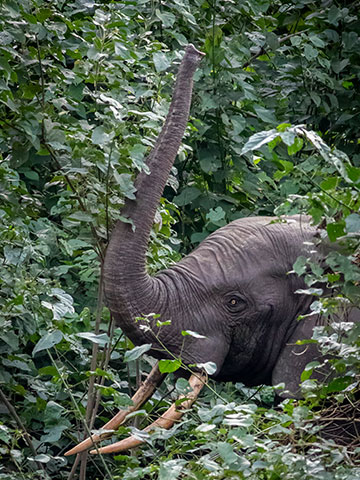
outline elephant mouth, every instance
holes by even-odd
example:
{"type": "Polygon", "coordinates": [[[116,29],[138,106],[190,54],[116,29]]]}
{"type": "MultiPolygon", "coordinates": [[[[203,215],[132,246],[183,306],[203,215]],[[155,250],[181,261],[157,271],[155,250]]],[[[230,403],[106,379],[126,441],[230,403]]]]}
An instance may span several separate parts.
{"type": "MultiPolygon", "coordinates": [[[[94,447],[89,453],[96,454],[115,453],[133,448],[143,443],[143,440],[133,435],[118,442],[99,448],[97,447],[97,443],[112,436],[113,432],[126,421],[128,415],[138,410],[152,395],[157,388],[165,378],[165,374],[161,373],[157,362],[147,378],[139,388],[132,398],[133,405],[123,410],[121,410],[108,422],[104,425],[102,433],[93,435],[80,443],[70,450],[65,453],[66,456],[77,454],[94,447]]],[[[193,373],[189,379],[189,384],[192,390],[185,395],[181,395],[177,401],[172,404],[170,408],[151,424],[142,431],[148,433],[158,427],[168,429],[172,427],[192,405],[196,400],[201,390],[207,381],[207,374],[203,373],[193,373]]]]}

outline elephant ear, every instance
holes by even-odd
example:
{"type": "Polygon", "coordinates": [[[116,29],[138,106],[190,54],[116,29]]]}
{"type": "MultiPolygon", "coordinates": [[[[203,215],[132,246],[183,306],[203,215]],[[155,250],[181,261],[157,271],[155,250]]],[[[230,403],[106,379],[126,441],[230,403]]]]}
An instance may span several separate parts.
{"type": "MultiPolygon", "coordinates": [[[[313,315],[299,321],[297,326],[293,333],[281,351],[272,373],[272,384],[276,385],[281,383],[286,384],[284,388],[278,395],[282,398],[301,398],[301,391],[300,387],[301,379],[301,375],[307,364],[313,361],[323,361],[323,357],[319,351],[317,344],[313,343],[309,343],[301,345],[295,344],[299,340],[307,340],[312,338],[314,326],[319,325],[319,320],[317,315],[313,315]]],[[[316,378],[321,381],[324,377],[324,373],[319,372],[313,373],[312,378],[316,378]]]]}

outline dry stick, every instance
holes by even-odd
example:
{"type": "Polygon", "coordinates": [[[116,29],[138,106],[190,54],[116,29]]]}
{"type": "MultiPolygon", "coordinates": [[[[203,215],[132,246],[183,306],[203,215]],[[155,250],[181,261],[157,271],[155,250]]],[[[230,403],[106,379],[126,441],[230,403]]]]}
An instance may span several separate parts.
{"type": "MultiPolygon", "coordinates": [[[[11,404],[1,389],[0,390],[0,397],[3,402],[11,415],[15,421],[19,428],[23,433],[24,439],[31,451],[34,457],[36,457],[37,453],[30,436],[20,418],[17,413],[15,409],[11,404]]],[[[44,466],[41,462],[36,462],[39,469],[42,469],[46,477],[48,477],[44,466]]]]}
{"type": "MultiPolygon", "coordinates": [[[[104,360],[100,368],[106,372],[110,359],[112,349],[111,348],[114,332],[114,323],[112,315],[110,317],[110,322],[108,330],[109,341],[107,345],[104,350],[105,355],[104,356],[104,360]]],[[[94,426],[95,421],[99,406],[101,398],[101,390],[99,389],[96,394],[95,405],[93,410],[89,428],[92,430],[94,426]]],[[[105,378],[106,377],[102,376],[100,381],[100,385],[103,386],[105,382],[105,378]]]]}
{"type": "Polygon", "coordinates": [[[81,458],[81,455],[77,455],[73,464],[71,470],[67,479],[68,480],[72,480],[75,474],[81,458]]]}
{"type": "MultiPolygon", "coordinates": [[[[47,352],[52,362],[58,373],[58,374],[62,381],[66,391],[69,395],[72,403],[79,416],[81,416],[81,414],[80,409],[76,400],[72,394],[72,392],[70,386],[67,382],[66,379],[59,369],[49,349],[47,349],[47,352]]],[[[109,479],[111,479],[112,478],[111,473],[108,468],[106,463],[104,460],[103,464],[104,470],[107,474],[109,479]]],[[[101,472],[101,471],[97,465],[93,462],[96,468],[101,472]]],[[[84,423],[85,430],[87,428],[86,423],[84,423]]],[[[88,434],[91,435],[90,431],[88,431],[88,434]]],[[[83,417],[82,420],[84,421],[83,417]]]]}
{"type": "MultiPolygon", "coordinates": [[[[197,398],[201,390],[207,381],[207,375],[202,373],[203,374],[192,374],[189,380],[192,391],[185,395],[181,395],[178,399],[185,399],[178,408],[176,402],[162,415],[150,425],[142,431],[149,433],[157,427],[168,429],[172,427],[183,415],[185,410],[190,408],[197,398]]],[[[133,435],[123,440],[99,449],[90,451],[91,454],[95,454],[99,453],[103,454],[108,453],[113,453],[133,448],[145,442],[137,438],[137,437],[133,435]]]]}
{"type": "MultiPolygon", "coordinates": [[[[91,420],[94,409],[95,399],[95,394],[94,389],[96,377],[92,375],[89,381],[88,394],[88,398],[86,412],[86,424],[91,430],[91,420]]],[[[103,278],[101,272],[100,276],[100,280],[98,290],[97,309],[96,314],[95,331],[95,335],[99,335],[100,327],[102,310],[103,302],[103,278]]],[[[79,480],[86,480],[87,452],[85,452],[82,456],[81,460],[79,480]]],[[[96,370],[97,364],[97,357],[99,348],[97,343],[93,343],[91,364],[90,369],[92,372],[96,370]]],[[[86,438],[87,434],[86,429],[85,431],[84,438],[86,438]]]]}
{"type": "Polygon", "coordinates": [[[91,447],[96,443],[112,435],[113,430],[117,429],[124,421],[127,415],[135,411],[152,395],[156,388],[161,383],[165,376],[166,375],[161,373],[158,367],[158,363],[155,364],[150,373],[139,389],[132,398],[133,405],[129,406],[124,410],[120,410],[102,429],[111,431],[105,432],[88,438],[64,454],[67,456],[79,453],[91,447]]]}
{"type": "Polygon", "coordinates": [[[41,57],[40,47],[37,34],[36,36],[35,34],[36,39],[37,49],[37,53],[39,66],[41,83],[41,101],[42,107],[44,110],[45,104],[45,84],[43,71],[41,57]]]}
{"type": "MultiPolygon", "coordinates": [[[[136,372],[136,389],[137,391],[140,387],[141,383],[141,359],[139,358],[135,360],[136,372]]],[[[133,425],[136,429],[137,428],[139,427],[140,417],[136,415],[133,421],[133,425]]]]}

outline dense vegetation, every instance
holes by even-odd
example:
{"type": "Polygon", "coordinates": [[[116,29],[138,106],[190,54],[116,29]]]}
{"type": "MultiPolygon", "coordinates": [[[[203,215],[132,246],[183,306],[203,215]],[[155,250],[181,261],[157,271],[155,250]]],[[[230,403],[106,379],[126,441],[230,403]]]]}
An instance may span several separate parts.
{"type": "MultiPolygon", "coordinates": [[[[348,250],[328,256],[324,270],[300,257],[294,266],[295,272],[307,275],[308,293],[315,296],[313,310],[330,313],[343,302],[359,303],[360,161],[360,20],[358,2],[291,0],[270,2],[266,0],[170,0],[84,1],[3,0],[0,7],[0,227],[1,249],[0,299],[2,310],[0,321],[0,479],[189,478],[307,479],[354,479],[360,477],[358,424],[360,356],[359,329],[337,324],[315,331],[315,338],[330,357],[338,376],[327,385],[319,386],[310,378],[313,364],[303,372],[304,401],[287,400],[275,407],[273,387],[249,389],[240,384],[210,384],[193,411],[169,432],[155,433],[146,445],[133,456],[100,457],[64,458],[61,454],[74,443],[86,420],[90,429],[99,427],[120,407],[127,404],[142,371],[150,371],[151,358],[136,359],[138,351],[124,357],[131,346],[119,329],[115,328],[103,303],[99,281],[100,266],[109,233],[125,197],[134,198],[133,180],[160,129],[169,104],[176,66],[190,41],[207,54],[196,75],[191,121],[156,219],[147,263],[153,272],[178,259],[215,229],[240,216],[309,213],[332,243],[341,238],[348,250]],[[324,277],[333,290],[332,298],[323,298],[313,284],[324,277]],[[350,418],[347,439],[333,418],[350,418]],[[319,435],[322,425],[330,425],[330,438],[319,435]]],[[[170,378],[134,420],[136,428],[167,406],[173,395],[184,388],[183,381],[170,378]]],[[[129,430],[121,426],[120,435],[129,430]]]]}

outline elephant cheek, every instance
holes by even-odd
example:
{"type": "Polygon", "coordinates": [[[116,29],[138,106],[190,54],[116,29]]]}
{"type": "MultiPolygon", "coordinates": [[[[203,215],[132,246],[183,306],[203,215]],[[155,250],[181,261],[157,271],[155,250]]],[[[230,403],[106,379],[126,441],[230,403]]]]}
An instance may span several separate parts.
{"type": "Polygon", "coordinates": [[[201,339],[194,344],[195,351],[192,351],[192,358],[196,359],[195,363],[198,368],[205,368],[210,375],[215,378],[218,376],[223,366],[225,359],[228,354],[230,346],[230,343],[224,335],[215,335],[201,339]]]}

